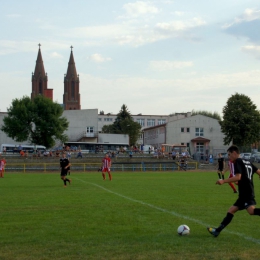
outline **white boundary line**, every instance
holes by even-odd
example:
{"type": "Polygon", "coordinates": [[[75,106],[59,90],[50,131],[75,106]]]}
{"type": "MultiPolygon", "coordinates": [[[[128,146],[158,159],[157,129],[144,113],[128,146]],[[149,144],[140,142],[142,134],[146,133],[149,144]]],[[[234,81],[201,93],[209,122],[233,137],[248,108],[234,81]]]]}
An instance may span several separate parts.
{"type": "MultiPolygon", "coordinates": [[[[118,193],[112,191],[97,184],[82,180],[74,177],[74,179],[76,179],[80,181],[97,187],[106,191],[110,193],[128,200],[134,202],[138,203],[143,205],[157,210],[166,213],[168,213],[177,217],[184,218],[182,219],[188,220],[201,225],[205,227],[206,226],[212,226],[199,220],[183,215],[176,213],[177,212],[167,210],[142,201],[131,198],[118,193]]],[[[258,244],[260,244],[260,239],[256,239],[251,237],[249,237],[241,233],[229,231],[225,229],[225,232],[236,235],[242,238],[255,243],[258,244]]]]}

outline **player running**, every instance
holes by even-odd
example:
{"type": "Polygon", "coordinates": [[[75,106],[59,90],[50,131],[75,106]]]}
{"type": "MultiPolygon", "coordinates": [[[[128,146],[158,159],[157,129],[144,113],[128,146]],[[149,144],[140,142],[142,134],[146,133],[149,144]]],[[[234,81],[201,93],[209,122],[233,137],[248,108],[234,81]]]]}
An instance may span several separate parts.
{"type": "Polygon", "coordinates": [[[109,176],[109,180],[111,181],[112,179],[111,170],[110,172],[111,164],[111,160],[108,155],[109,154],[105,154],[105,156],[102,160],[102,172],[103,180],[107,179],[106,178],[106,174],[105,173],[107,172],[109,176]]]}
{"type": "Polygon", "coordinates": [[[256,168],[250,161],[248,161],[238,157],[240,153],[238,147],[232,144],[227,150],[229,158],[234,164],[234,170],[235,176],[223,180],[221,179],[216,182],[216,184],[221,185],[225,183],[229,183],[238,181],[238,185],[239,193],[237,201],[230,207],[225,218],[222,221],[218,228],[214,228],[210,227],[207,228],[210,233],[216,238],[220,233],[232,220],[235,214],[238,210],[242,210],[246,209],[250,215],[256,215],[260,216],[260,208],[255,208],[256,203],[255,198],[253,180],[253,174],[256,173],[260,176],[260,169],[256,168]]]}
{"type": "MultiPolygon", "coordinates": [[[[224,169],[224,173],[228,171],[229,169],[230,173],[228,178],[231,178],[235,176],[234,167],[234,163],[230,160],[229,159],[228,164],[225,170],[224,169]]],[[[231,187],[234,192],[234,193],[238,193],[233,183],[231,182],[229,183],[228,183],[230,187],[231,187]]],[[[237,182],[236,183],[237,185],[237,182]]]]}
{"type": "Polygon", "coordinates": [[[66,157],[66,153],[64,151],[62,154],[62,158],[60,158],[60,163],[61,175],[60,173],[61,179],[62,179],[64,183],[64,187],[67,187],[67,182],[71,183],[71,179],[67,179],[67,176],[66,178],[68,171],[68,170],[71,165],[69,161],[66,157]]]}

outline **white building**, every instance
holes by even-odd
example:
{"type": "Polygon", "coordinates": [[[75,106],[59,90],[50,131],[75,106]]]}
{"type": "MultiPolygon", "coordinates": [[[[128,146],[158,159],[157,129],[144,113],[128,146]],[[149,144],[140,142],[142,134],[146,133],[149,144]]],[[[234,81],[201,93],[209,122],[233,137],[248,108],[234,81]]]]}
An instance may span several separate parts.
{"type": "Polygon", "coordinates": [[[144,129],[144,145],[152,145],[156,147],[160,147],[163,143],[170,144],[179,144],[186,145],[191,154],[199,153],[204,154],[213,154],[215,155],[220,152],[225,152],[227,149],[229,147],[223,144],[224,135],[221,131],[221,128],[218,120],[206,116],[200,115],[195,115],[184,118],[170,121],[165,125],[154,127],[144,129]]]}

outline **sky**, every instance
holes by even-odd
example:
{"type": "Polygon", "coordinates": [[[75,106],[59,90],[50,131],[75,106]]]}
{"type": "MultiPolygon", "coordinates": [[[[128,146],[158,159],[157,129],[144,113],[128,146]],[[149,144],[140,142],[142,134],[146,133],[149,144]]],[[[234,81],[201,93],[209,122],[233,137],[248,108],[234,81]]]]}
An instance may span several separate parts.
{"type": "Polygon", "coordinates": [[[73,54],[80,80],[81,109],[97,109],[106,113],[118,113],[124,103],[133,115],[141,113],[145,115],[167,115],[180,112],[201,111],[217,112],[221,115],[228,98],[237,93],[247,95],[259,109],[260,91],[260,0],[220,0],[216,1],[202,0],[153,0],[149,1],[101,0],[41,0],[10,0],[1,2],[0,17],[0,77],[1,93],[0,112],[6,112],[14,99],[32,95],[31,76],[34,71],[40,42],[45,71],[48,75],[48,88],[53,90],[53,100],[59,103],[63,102],[64,87],[63,83],[64,75],[67,71],[71,48],[73,45],[73,54]]]}

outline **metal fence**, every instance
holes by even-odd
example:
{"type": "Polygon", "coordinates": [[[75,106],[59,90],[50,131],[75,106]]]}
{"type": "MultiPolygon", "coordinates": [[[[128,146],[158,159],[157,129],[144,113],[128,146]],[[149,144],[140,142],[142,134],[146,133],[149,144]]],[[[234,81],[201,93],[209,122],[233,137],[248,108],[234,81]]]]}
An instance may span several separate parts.
{"type": "MultiPolygon", "coordinates": [[[[117,163],[117,162],[112,164],[111,171],[144,171],[142,172],[149,171],[172,171],[184,169],[187,170],[197,169],[198,167],[197,162],[190,162],[185,166],[181,168],[179,164],[171,162],[143,162],[117,163]]],[[[5,168],[5,172],[21,172],[25,173],[32,172],[51,172],[60,171],[60,166],[56,163],[43,163],[40,162],[36,163],[8,163],[5,168]]],[[[72,163],[71,171],[82,172],[89,172],[98,171],[101,165],[100,163],[72,163]]]]}

